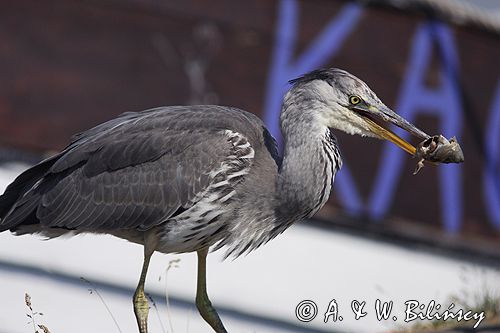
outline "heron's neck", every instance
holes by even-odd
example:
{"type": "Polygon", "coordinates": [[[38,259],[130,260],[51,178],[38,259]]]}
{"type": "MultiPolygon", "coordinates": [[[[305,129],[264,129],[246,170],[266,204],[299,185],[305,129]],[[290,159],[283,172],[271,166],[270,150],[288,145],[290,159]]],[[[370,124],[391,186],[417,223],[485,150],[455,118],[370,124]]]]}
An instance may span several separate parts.
{"type": "Polygon", "coordinates": [[[341,165],[341,161],[335,138],[327,127],[311,122],[304,122],[291,128],[283,128],[287,125],[282,123],[282,129],[284,137],[284,154],[277,187],[280,204],[279,215],[294,219],[298,219],[311,216],[315,213],[325,204],[328,199],[335,174],[341,165]]]}

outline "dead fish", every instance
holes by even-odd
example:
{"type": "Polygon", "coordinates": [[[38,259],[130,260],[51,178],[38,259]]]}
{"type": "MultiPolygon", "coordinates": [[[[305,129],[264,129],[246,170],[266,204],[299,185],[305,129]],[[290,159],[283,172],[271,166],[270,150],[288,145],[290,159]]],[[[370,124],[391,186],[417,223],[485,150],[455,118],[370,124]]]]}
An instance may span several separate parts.
{"type": "Polygon", "coordinates": [[[464,160],[464,156],[462,150],[455,136],[448,140],[443,135],[436,135],[428,138],[419,144],[416,149],[415,155],[419,160],[417,163],[415,170],[413,174],[417,174],[424,165],[424,161],[428,161],[436,163],[462,163],[464,160]]]}

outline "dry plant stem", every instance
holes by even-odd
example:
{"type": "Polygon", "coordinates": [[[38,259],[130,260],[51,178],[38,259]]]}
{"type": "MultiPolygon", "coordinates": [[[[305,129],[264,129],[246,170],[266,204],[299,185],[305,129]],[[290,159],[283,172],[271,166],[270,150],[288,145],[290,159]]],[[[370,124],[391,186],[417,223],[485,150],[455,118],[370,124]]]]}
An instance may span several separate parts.
{"type": "Polygon", "coordinates": [[[157,305],[152,296],[148,293],[146,295],[149,300],[154,308],[157,316],[160,323],[161,329],[163,333],[166,333],[164,325],[161,319],[161,318],[157,305]]]}
{"type": "Polygon", "coordinates": [[[34,332],[37,332],[35,320],[35,314],[32,308],[31,298],[29,294],[27,293],[25,293],[25,302],[26,306],[30,309],[31,315],[27,315],[30,317],[34,332]]]}
{"type": "Polygon", "coordinates": [[[179,266],[177,265],[180,260],[181,259],[172,259],[174,260],[170,260],[168,266],[165,271],[165,293],[167,312],[167,317],[168,319],[171,332],[173,332],[174,331],[170,314],[170,307],[168,291],[168,284],[167,286],[168,280],[168,272],[169,272],[171,268],[175,268],[179,266]]]}
{"type": "Polygon", "coordinates": [[[88,280],[82,277],[80,277],[80,279],[88,284],[92,288],[88,290],[92,293],[93,291],[99,298],[102,303],[105,307],[108,313],[114,322],[117,329],[120,333],[122,333],[121,329],[117,321],[107,304],[102,296],[99,292],[94,284],[88,280]]]}
{"type": "Polygon", "coordinates": [[[32,309],[31,312],[31,320],[33,327],[34,332],[37,332],[36,325],[34,317],[34,313],[32,309]]]}
{"type": "Polygon", "coordinates": [[[31,296],[27,293],[25,293],[25,298],[24,296],[26,306],[30,309],[31,315],[29,314],[26,315],[31,319],[31,322],[33,326],[34,333],[39,333],[37,327],[41,329],[44,333],[50,333],[50,330],[44,325],[40,324],[36,324],[35,317],[38,315],[42,317],[43,313],[33,311],[31,300],[31,296]]]}
{"type": "Polygon", "coordinates": [[[190,319],[193,315],[193,309],[189,309],[191,310],[189,311],[186,323],[186,333],[189,333],[190,332],[189,328],[190,330],[190,319]]]}
{"type": "MultiPolygon", "coordinates": [[[[171,332],[173,332],[173,326],[171,318],[170,305],[168,292],[167,283],[166,281],[165,284],[165,292],[167,312],[167,316],[170,329],[171,332]]],[[[165,275],[165,280],[167,281],[167,276],[168,270],[167,273],[165,275]]]]}
{"type": "Polygon", "coordinates": [[[31,313],[31,320],[33,327],[35,333],[37,332],[36,325],[34,317],[34,313],[32,309],[30,307],[31,313]]]}

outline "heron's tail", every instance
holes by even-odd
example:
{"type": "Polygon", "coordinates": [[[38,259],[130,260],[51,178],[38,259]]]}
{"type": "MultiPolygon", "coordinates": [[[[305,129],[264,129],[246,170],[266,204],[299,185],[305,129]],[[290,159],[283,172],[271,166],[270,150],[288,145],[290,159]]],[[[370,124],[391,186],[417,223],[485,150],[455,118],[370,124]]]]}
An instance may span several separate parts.
{"type": "Polygon", "coordinates": [[[39,163],[25,171],[20,175],[8,186],[3,195],[0,196],[0,232],[14,228],[21,224],[33,214],[39,203],[40,196],[32,191],[35,186],[48,172],[50,168],[57,160],[60,156],[56,155],[39,163]]]}

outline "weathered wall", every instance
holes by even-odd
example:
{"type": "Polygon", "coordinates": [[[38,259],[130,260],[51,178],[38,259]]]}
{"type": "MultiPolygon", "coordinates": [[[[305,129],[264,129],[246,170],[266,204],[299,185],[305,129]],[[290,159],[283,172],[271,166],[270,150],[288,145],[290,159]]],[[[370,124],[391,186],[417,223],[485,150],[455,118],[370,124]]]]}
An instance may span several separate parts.
{"type": "Polygon", "coordinates": [[[439,239],[448,234],[458,235],[458,244],[466,240],[471,244],[498,244],[500,229],[500,45],[499,36],[469,27],[458,27],[439,22],[417,12],[407,13],[384,7],[363,7],[352,2],[327,0],[303,1],[182,1],[159,2],[150,0],[106,1],[0,1],[0,145],[38,151],[63,148],[71,135],[125,111],[139,110],[160,105],[214,103],[237,106],[253,112],[264,118],[274,134],[279,135],[277,120],[282,94],[288,80],[317,67],[334,66],[344,68],[365,80],[387,104],[428,132],[457,136],[465,152],[466,162],[459,166],[427,167],[416,176],[411,175],[416,161],[387,143],[338,134],[346,164],[336,180],[333,198],[321,216],[331,220],[339,211],[373,219],[389,217],[384,224],[389,230],[402,234],[411,233],[439,239]]]}

